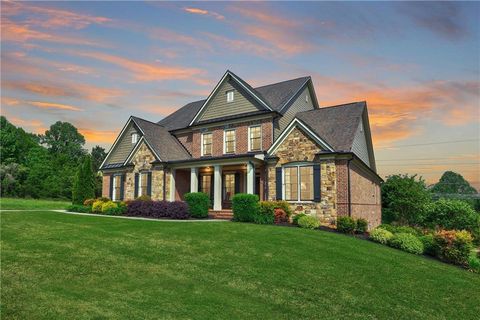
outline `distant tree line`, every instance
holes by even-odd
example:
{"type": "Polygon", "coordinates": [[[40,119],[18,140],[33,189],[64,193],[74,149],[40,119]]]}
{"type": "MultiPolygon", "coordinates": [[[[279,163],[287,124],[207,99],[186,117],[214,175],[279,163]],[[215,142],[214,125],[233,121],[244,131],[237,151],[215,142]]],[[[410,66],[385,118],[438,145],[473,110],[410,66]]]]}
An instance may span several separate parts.
{"type": "Polygon", "coordinates": [[[100,165],[106,155],[104,148],[97,146],[93,147],[90,153],[84,148],[85,139],[71,123],[58,121],[42,134],[34,134],[26,132],[21,128],[12,125],[4,116],[0,116],[0,172],[1,196],[43,198],[51,198],[72,199],[73,184],[82,165],[88,164],[94,174],[93,180],[95,195],[101,196],[101,176],[97,173],[100,165]]]}

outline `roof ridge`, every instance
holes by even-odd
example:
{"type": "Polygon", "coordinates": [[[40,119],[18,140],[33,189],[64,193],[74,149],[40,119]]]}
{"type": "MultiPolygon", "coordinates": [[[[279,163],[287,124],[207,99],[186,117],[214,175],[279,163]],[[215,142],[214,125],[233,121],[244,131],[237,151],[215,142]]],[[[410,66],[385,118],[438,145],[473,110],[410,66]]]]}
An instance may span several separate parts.
{"type": "Polygon", "coordinates": [[[311,76],[303,76],[301,77],[295,78],[293,79],[285,80],[277,82],[264,85],[256,87],[253,89],[257,90],[257,89],[266,87],[279,84],[282,83],[288,82],[301,79],[311,78],[311,76]]]}
{"type": "MultiPolygon", "coordinates": [[[[347,103],[340,104],[331,106],[321,107],[318,109],[315,110],[324,109],[340,107],[343,107],[349,105],[351,105],[361,103],[365,103],[366,105],[366,100],[361,100],[363,101],[358,101],[347,103]]],[[[313,110],[309,110],[306,112],[311,111],[315,111],[313,110]]]]}
{"type": "Polygon", "coordinates": [[[131,115],[132,118],[138,119],[149,123],[152,124],[159,126],[163,128],[166,128],[163,125],[153,122],[149,120],[144,119],[136,116],[131,115]]]}

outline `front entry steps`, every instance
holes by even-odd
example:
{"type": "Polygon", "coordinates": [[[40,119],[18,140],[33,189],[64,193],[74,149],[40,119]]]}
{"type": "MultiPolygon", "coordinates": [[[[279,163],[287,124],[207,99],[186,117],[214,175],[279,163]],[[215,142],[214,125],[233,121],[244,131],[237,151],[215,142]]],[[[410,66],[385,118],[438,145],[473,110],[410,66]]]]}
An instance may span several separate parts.
{"type": "Polygon", "coordinates": [[[221,210],[213,211],[215,210],[209,210],[209,218],[218,219],[222,219],[229,220],[233,219],[233,214],[232,210],[228,209],[225,209],[221,210]]]}

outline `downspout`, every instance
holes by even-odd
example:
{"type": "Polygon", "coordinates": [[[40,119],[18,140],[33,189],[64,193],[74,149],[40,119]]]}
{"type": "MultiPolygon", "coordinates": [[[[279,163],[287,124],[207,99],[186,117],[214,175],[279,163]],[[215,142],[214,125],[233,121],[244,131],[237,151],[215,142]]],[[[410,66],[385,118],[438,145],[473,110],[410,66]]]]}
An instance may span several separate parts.
{"type": "Polygon", "coordinates": [[[348,174],[347,178],[348,190],[348,216],[352,217],[351,216],[351,183],[350,166],[350,161],[353,159],[351,158],[347,160],[347,166],[348,174]]]}

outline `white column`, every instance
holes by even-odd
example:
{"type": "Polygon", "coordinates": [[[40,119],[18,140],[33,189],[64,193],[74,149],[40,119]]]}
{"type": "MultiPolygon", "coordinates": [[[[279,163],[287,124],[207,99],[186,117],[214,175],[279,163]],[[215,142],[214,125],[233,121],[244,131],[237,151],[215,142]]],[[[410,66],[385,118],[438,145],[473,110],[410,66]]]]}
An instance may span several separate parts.
{"type": "Polygon", "coordinates": [[[249,162],[247,162],[247,183],[246,181],[247,189],[247,194],[253,194],[254,192],[255,174],[255,169],[253,163],[249,162]]]}
{"type": "Polygon", "coordinates": [[[214,189],[213,210],[221,210],[222,208],[222,204],[221,206],[222,200],[222,192],[221,188],[222,180],[221,169],[223,168],[219,165],[215,165],[214,168],[214,189]]]}
{"type": "Polygon", "coordinates": [[[191,183],[190,188],[190,192],[198,192],[198,168],[196,167],[192,168],[191,169],[191,176],[190,180],[191,183]]]}
{"type": "Polygon", "coordinates": [[[175,185],[175,169],[171,169],[170,176],[170,201],[175,201],[176,188],[175,185]]]}

